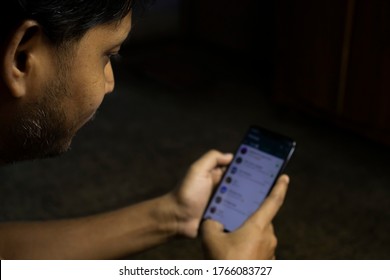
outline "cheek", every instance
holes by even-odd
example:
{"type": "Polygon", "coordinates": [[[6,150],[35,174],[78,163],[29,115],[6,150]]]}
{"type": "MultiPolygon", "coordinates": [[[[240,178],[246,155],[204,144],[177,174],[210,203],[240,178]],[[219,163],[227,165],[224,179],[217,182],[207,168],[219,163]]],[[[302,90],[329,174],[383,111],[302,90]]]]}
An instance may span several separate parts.
{"type": "Polygon", "coordinates": [[[68,97],[63,105],[64,110],[66,117],[69,126],[73,127],[77,130],[81,128],[84,124],[90,120],[96,112],[102,101],[104,94],[104,84],[99,77],[99,75],[80,75],[76,78],[74,78],[69,86],[69,92],[68,97]]]}
{"type": "Polygon", "coordinates": [[[73,85],[73,94],[74,92],[76,102],[80,105],[86,106],[95,111],[102,101],[105,93],[104,71],[96,69],[96,71],[86,71],[84,75],[80,75],[77,77],[75,77],[75,82],[73,85]]]}

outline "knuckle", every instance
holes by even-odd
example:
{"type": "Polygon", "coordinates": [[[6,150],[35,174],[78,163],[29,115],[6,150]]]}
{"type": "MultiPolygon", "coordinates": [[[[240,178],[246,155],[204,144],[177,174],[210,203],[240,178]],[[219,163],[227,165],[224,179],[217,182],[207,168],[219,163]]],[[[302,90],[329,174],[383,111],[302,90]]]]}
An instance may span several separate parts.
{"type": "Polygon", "coordinates": [[[215,156],[219,155],[219,152],[215,149],[210,149],[207,153],[207,155],[211,156],[215,156]]]}
{"type": "Polygon", "coordinates": [[[199,163],[198,165],[196,161],[194,164],[193,162],[192,166],[191,164],[188,170],[189,174],[194,174],[198,173],[198,172],[200,168],[199,167],[199,163]]]}

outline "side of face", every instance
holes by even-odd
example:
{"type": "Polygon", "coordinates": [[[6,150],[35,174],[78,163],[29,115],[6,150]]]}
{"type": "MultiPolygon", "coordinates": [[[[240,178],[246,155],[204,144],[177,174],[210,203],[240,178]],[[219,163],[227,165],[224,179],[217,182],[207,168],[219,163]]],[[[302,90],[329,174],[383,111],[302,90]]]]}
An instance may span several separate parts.
{"type": "Polygon", "coordinates": [[[74,53],[71,65],[69,65],[70,73],[67,84],[69,97],[65,101],[65,106],[69,119],[73,119],[73,124],[77,130],[93,116],[100,105],[105,95],[113,91],[115,83],[110,57],[117,54],[130,31],[131,25],[131,16],[129,15],[120,22],[108,25],[100,26],[90,30],[80,41],[74,53]]]}
{"type": "Polygon", "coordinates": [[[97,26],[91,29],[67,51],[56,48],[45,37],[39,25],[33,21],[27,21],[17,30],[7,46],[1,66],[2,83],[0,95],[0,160],[5,162],[57,155],[68,149],[75,134],[84,124],[94,116],[105,95],[113,91],[114,87],[114,76],[110,56],[119,52],[122,43],[127,37],[131,27],[131,15],[129,14],[119,22],[97,26]]]}

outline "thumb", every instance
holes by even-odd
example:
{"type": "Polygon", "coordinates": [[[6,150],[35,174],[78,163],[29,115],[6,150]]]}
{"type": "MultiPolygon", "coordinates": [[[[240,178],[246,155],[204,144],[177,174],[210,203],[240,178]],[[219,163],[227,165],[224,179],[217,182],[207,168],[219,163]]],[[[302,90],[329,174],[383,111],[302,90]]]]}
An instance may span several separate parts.
{"type": "Polygon", "coordinates": [[[208,219],[203,222],[201,230],[202,230],[202,241],[206,259],[221,259],[218,257],[219,253],[223,247],[224,228],[222,224],[214,220],[208,219]]]}
{"type": "Polygon", "coordinates": [[[224,234],[224,226],[220,223],[214,220],[208,219],[203,222],[201,231],[202,231],[203,238],[206,243],[210,241],[214,240],[220,237],[224,234]]]}

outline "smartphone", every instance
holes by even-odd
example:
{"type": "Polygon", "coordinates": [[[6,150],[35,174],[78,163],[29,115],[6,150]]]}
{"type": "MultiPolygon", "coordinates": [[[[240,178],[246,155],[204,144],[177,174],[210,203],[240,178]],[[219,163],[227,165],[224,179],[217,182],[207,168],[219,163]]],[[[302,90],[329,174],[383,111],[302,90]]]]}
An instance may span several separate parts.
{"type": "Polygon", "coordinates": [[[295,141],[289,137],[262,127],[255,125],[251,125],[244,136],[235,153],[232,161],[227,168],[223,176],[211,198],[202,219],[213,219],[218,221],[224,225],[224,229],[228,232],[233,231],[240,227],[251,214],[258,209],[272,189],[278,177],[282,173],[293,153],[296,145],[295,141]]]}

